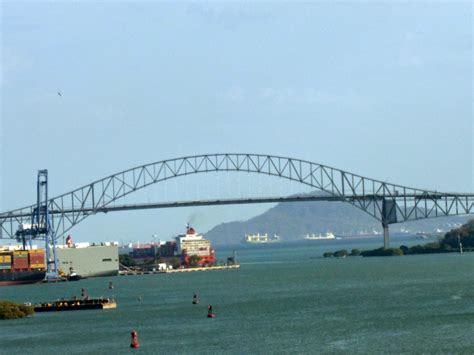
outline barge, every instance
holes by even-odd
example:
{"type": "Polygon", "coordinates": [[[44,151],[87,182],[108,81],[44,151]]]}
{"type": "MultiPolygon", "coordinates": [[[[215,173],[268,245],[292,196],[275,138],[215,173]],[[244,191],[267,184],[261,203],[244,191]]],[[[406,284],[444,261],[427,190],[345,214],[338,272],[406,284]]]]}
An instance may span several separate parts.
{"type": "Polygon", "coordinates": [[[69,311],[81,310],[102,309],[113,309],[117,307],[116,303],[114,299],[104,298],[98,298],[96,299],[88,299],[78,300],[74,299],[70,300],[60,300],[49,303],[44,303],[36,304],[32,305],[35,312],[69,311]]]}

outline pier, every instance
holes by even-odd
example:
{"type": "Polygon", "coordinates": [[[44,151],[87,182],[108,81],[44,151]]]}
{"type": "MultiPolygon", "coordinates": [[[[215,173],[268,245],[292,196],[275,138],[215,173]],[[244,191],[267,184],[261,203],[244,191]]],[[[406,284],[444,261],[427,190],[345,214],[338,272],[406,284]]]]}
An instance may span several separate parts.
{"type": "Polygon", "coordinates": [[[236,269],[240,269],[240,264],[235,264],[231,265],[211,266],[203,267],[185,268],[177,269],[156,270],[156,271],[151,270],[147,271],[143,271],[123,270],[119,271],[119,275],[121,276],[136,275],[157,274],[178,273],[191,272],[206,271],[219,270],[236,269]]]}

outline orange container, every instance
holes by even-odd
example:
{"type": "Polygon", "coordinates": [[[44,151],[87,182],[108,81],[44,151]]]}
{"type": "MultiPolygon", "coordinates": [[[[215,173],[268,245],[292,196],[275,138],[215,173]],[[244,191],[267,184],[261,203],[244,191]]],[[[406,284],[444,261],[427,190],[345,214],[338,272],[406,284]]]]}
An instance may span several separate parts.
{"type": "Polygon", "coordinates": [[[29,251],[29,254],[32,255],[43,255],[45,254],[44,250],[40,249],[41,250],[33,250],[29,251]]]}
{"type": "Polygon", "coordinates": [[[45,268],[45,264],[43,263],[38,263],[36,264],[30,264],[30,268],[39,269],[45,268]]]}
{"type": "Polygon", "coordinates": [[[11,255],[0,255],[0,263],[7,263],[5,262],[11,263],[11,255]]]}
{"type": "Polygon", "coordinates": [[[31,264],[44,263],[44,259],[45,261],[44,255],[30,255],[30,257],[29,259],[31,264]]]}

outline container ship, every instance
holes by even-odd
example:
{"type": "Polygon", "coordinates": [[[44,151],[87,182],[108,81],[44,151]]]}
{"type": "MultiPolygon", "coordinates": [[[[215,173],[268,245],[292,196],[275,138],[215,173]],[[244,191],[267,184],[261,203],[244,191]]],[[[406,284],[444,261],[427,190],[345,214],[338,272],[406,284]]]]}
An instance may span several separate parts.
{"type": "Polygon", "coordinates": [[[191,257],[194,256],[200,257],[197,263],[200,266],[211,265],[215,263],[216,259],[215,252],[212,246],[210,241],[205,239],[202,235],[197,234],[194,228],[190,227],[188,223],[185,235],[180,235],[175,238],[176,242],[176,253],[181,256],[181,262],[185,265],[189,265],[191,257]]]}
{"type": "Polygon", "coordinates": [[[46,272],[45,257],[45,253],[43,249],[31,250],[0,250],[0,286],[11,285],[36,283],[41,281],[45,278],[46,272]]]}

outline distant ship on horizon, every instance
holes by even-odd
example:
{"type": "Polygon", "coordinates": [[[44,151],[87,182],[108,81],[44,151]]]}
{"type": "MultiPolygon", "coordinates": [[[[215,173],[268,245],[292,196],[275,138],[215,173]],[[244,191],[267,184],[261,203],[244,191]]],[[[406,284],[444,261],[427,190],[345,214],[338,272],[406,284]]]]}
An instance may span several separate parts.
{"type": "Polygon", "coordinates": [[[328,232],[323,235],[321,233],[317,235],[315,234],[305,234],[307,235],[303,238],[306,240],[329,240],[342,239],[338,237],[336,237],[332,232],[328,232]]]}
{"type": "Polygon", "coordinates": [[[374,229],[375,230],[369,231],[365,230],[361,230],[351,231],[348,233],[339,234],[341,237],[346,238],[368,238],[380,236],[382,233],[374,229]]]}
{"type": "Polygon", "coordinates": [[[251,235],[252,234],[246,234],[243,240],[244,243],[258,243],[262,244],[267,243],[271,243],[280,242],[280,236],[279,236],[275,234],[272,236],[268,236],[268,234],[267,233],[260,235],[260,233],[259,233],[251,235]]]}

